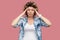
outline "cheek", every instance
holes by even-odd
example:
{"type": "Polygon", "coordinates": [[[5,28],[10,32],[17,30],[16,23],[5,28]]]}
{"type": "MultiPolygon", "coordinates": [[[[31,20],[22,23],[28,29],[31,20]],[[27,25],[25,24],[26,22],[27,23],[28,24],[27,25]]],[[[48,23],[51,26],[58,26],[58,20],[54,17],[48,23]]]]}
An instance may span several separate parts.
{"type": "Polygon", "coordinates": [[[30,12],[34,15],[34,11],[30,12]]]}
{"type": "Polygon", "coordinates": [[[28,10],[27,13],[30,13],[28,10]]]}
{"type": "Polygon", "coordinates": [[[31,12],[34,14],[34,11],[31,12]]]}

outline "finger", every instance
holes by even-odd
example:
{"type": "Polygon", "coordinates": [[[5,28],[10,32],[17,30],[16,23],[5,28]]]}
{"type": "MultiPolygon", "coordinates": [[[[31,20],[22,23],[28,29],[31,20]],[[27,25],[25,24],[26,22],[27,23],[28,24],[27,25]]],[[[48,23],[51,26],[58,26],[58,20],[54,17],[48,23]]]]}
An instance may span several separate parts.
{"type": "Polygon", "coordinates": [[[26,12],[28,9],[29,8],[26,8],[26,12]]]}
{"type": "Polygon", "coordinates": [[[27,9],[27,7],[25,10],[26,13],[27,9]]]}

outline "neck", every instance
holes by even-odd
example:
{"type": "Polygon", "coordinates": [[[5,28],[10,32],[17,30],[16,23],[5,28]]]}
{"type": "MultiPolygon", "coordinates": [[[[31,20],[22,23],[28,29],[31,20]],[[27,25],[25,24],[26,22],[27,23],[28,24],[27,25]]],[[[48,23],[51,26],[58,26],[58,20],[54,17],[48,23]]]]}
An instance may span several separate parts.
{"type": "Polygon", "coordinates": [[[28,18],[32,18],[34,17],[29,17],[28,15],[28,18]]]}

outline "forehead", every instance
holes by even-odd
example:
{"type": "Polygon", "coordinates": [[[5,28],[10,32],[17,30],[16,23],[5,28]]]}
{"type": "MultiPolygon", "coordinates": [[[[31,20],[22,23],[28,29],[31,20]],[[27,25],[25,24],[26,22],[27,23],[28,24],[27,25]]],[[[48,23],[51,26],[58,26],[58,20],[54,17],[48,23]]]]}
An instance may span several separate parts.
{"type": "Polygon", "coordinates": [[[28,9],[35,9],[32,7],[28,7],[28,9]]]}

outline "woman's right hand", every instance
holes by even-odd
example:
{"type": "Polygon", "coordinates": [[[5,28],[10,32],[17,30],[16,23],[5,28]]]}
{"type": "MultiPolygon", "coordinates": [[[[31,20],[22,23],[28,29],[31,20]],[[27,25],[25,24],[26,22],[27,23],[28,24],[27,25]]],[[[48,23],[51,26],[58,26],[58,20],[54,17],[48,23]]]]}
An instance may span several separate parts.
{"type": "Polygon", "coordinates": [[[13,25],[13,26],[17,24],[20,18],[24,15],[27,10],[26,8],[25,11],[21,13],[18,17],[13,20],[11,25],[13,25]]]}
{"type": "Polygon", "coordinates": [[[20,15],[21,16],[27,16],[25,14],[28,9],[27,7],[20,15]]]}

